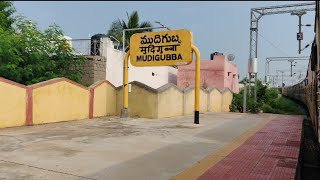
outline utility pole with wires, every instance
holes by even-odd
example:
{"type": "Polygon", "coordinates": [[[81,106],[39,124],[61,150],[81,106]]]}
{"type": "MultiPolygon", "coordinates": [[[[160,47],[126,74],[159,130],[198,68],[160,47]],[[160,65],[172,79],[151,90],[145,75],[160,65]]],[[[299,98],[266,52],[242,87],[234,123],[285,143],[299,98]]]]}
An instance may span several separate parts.
{"type": "Polygon", "coordinates": [[[294,62],[296,63],[294,64],[298,63],[295,61],[309,61],[309,56],[300,56],[295,57],[268,57],[266,58],[265,67],[265,82],[268,83],[269,79],[270,71],[269,73],[270,67],[270,63],[274,61],[274,62],[283,61],[287,61],[291,62],[291,72],[291,76],[293,75],[292,72],[292,67],[297,65],[295,65],[292,64],[294,62]]]}
{"type": "MultiPolygon", "coordinates": [[[[283,81],[283,75],[284,71],[278,70],[276,71],[277,73],[280,72],[282,73],[282,85],[281,83],[282,90],[284,86],[283,81]]],[[[277,74],[277,76],[278,76],[278,75],[277,74]]]]}
{"type": "MultiPolygon", "coordinates": [[[[292,67],[297,65],[294,64],[293,66],[293,64],[294,60],[287,60],[291,63],[290,68],[291,74],[290,72],[292,78],[292,67]]],[[[295,63],[297,63],[296,61],[295,63]]]]}
{"type": "MultiPolygon", "coordinates": [[[[251,17],[250,24],[250,34],[249,55],[248,72],[247,77],[251,77],[249,76],[254,73],[255,80],[257,77],[258,72],[252,72],[253,67],[257,66],[258,54],[257,49],[258,51],[258,27],[259,21],[263,16],[270,15],[281,14],[285,14],[304,11],[314,11],[315,9],[315,2],[307,2],[309,3],[290,4],[274,6],[264,7],[252,8],[250,13],[251,17]]],[[[255,94],[256,92],[257,85],[255,82],[255,94]]],[[[256,102],[256,97],[255,100],[256,102]]]]}
{"type": "Polygon", "coordinates": [[[301,31],[301,25],[302,27],[301,22],[301,17],[307,13],[304,11],[299,11],[297,12],[292,12],[291,15],[297,15],[299,19],[298,25],[299,27],[299,32],[297,34],[297,39],[299,42],[299,47],[298,51],[300,55],[301,53],[301,42],[303,39],[303,33],[301,31]]]}

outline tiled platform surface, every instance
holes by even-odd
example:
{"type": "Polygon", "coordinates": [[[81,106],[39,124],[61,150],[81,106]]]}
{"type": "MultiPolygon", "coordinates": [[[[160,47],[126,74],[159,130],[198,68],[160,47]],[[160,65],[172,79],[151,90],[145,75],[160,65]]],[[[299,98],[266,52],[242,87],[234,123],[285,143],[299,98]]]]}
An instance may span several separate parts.
{"type": "Polygon", "coordinates": [[[303,118],[302,116],[281,116],[272,120],[264,127],[247,140],[247,141],[219,162],[209,169],[197,179],[202,180],[226,180],[230,179],[253,180],[263,179],[268,180],[287,180],[295,178],[296,171],[300,149],[301,138],[303,118]]]}

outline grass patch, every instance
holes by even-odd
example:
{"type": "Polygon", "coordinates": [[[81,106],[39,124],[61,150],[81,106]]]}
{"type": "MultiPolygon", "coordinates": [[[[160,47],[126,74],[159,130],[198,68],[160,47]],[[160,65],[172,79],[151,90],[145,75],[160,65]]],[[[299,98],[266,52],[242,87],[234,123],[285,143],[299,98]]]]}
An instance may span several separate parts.
{"type": "Polygon", "coordinates": [[[268,113],[279,114],[298,115],[306,115],[304,108],[299,105],[292,100],[289,99],[285,97],[281,96],[276,99],[272,100],[269,104],[263,104],[262,108],[263,112],[268,113]]]}
{"type": "MultiPolygon", "coordinates": [[[[295,115],[307,115],[307,110],[306,112],[305,107],[299,104],[292,100],[281,95],[281,93],[278,88],[270,87],[264,85],[258,80],[256,85],[257,87],[257,98],[255,103],[254,98],[254,94],[247,92],[246,95],[246,112],[257,113],[261,111],[261,110],[266,113],[280,114],[295,115]]],[[[229,107],[231,112],[243,112],[244,87],[238,94],[234,94],[231,105],[229,107]]]]}

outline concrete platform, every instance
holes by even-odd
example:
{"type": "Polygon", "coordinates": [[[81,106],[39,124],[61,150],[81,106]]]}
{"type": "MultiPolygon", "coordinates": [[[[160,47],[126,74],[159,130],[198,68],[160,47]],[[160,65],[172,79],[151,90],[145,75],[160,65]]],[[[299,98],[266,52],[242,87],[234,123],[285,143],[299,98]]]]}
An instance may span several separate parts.
{"type": "Polygon", "coordinates": [[[220,150],[229,149],[225,151],[224,157],[237,148],[272,119],[286,116],[267,114],[211,113],[206,114],[200,114],[200,126],[192,126],[193,116],[153,120],[138,118],[139,119],[122,120],[118,118],[102,118],[50,124],[27,127],[0,129],[0,179],[105,179],[120,180],[124,179],[137,180],[162,180],[174,178],[178,179],[188,172],[200,162],[208,163],[197,167],[199,171],[195,174],[197,178],[203,174],[216,163],[221,160],[221,156],[212,161],[209,157],[218,154],[223,155],[220,150]]]}

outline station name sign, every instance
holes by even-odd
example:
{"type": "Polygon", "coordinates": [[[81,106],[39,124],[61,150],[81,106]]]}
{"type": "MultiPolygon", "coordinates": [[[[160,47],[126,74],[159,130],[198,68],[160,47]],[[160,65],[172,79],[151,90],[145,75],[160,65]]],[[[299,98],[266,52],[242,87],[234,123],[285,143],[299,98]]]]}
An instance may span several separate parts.
{"type": "Polygon", "coordinates": [[[192,40],[192,36],[190,31],[184,29],[180,30],[176,30],[155,32],[139,33],[132,35],[130,39],[130,61],[133,66],[167,66],[186,65],[192,63],[192,51],[191,46],[192,40]]]}

